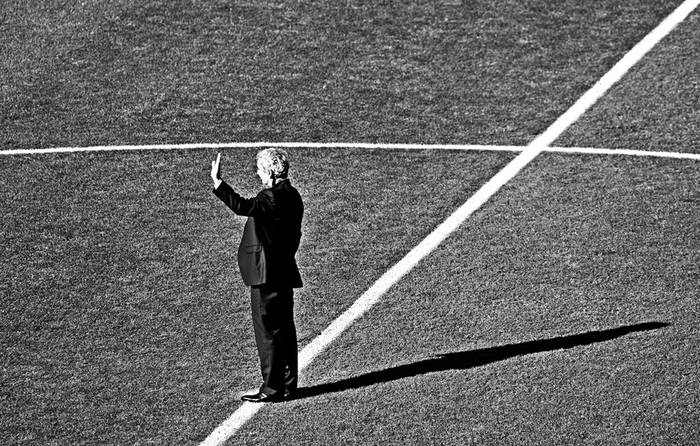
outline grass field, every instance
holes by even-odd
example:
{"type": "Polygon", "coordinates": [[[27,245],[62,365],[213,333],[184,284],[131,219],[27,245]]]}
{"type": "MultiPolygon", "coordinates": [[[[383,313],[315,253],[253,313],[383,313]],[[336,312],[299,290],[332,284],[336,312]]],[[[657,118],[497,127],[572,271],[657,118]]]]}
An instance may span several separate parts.
{"type": "MultiPolygon", "coordinates": [[[[700,442],[699,314],[700,202],[698,161],[606,155],[542,153],[302,371],[300,400],[265,406],[225,444],[694,444],[700,442]]],[[[71,3],[6,1],[0,5],[0,150],[101,145],[257,141],[458,143],[525,145],[541,133],[681,1],[541,1],[344,2],[90,1],[71,3]]],[[[240,405],[239,394],[260,384],[246,290],[238,276],[234,255],[243,225],[210,192],[209,166],[216,149],[0,155],[0,205],[3,209],[0,284],[1,444],[198,444],[240,405]]],[[[296,294],[296,320],[302,349],[381,276],[515,156],[510,152],[302,148],[291,151],[293,178],[307,204],[299,262],[306,285],[296,294]]],[[[561,146],[700,153],[700,13],[696,10],[555,142],[561,146]]],[[[258,191],[253,169],[254,149],[223,149],[223,176],[249,196],[258,191]]]]}

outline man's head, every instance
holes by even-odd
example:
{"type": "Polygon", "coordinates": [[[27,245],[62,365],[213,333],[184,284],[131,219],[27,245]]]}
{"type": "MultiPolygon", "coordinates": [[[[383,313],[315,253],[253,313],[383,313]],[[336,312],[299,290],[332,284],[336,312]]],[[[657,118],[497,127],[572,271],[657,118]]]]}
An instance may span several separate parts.
{"type": "Polygon", "coordinates": [[[256,157],[257,167],[257,173],[264,185],[270,187],[274,185],[276,180],[285,179],[287,178],[289,167],[288,155],[283,149],[277,148],[268,148],[258,152],[256,157]]]}

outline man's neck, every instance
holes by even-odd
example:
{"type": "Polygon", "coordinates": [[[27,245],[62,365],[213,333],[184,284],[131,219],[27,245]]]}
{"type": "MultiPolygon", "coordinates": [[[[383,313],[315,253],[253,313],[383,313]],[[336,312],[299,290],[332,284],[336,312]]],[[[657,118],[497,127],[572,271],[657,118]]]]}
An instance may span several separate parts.
{"type": "Polygon", "coordinates": [[[271,188],[281,183],[282,182],[288,181],[288,178],[280,178],[276,179],[273,179],[269,180],[269,182],[264,183],[263,187],[267,188],[271,188]]]}

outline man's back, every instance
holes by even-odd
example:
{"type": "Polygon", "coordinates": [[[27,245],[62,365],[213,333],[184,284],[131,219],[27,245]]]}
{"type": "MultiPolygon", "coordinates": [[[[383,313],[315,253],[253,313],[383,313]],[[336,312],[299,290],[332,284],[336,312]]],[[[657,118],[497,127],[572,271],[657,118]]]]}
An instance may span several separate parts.
{"type": "Polygon", "coordinates": [[[299,246],[301,235],[301,226],[304,209],[300,194],[291,184],[288,179],[278,183],[270,189],[266,189],[261,192],[271,203],[272,212],[266,212],[256,216],[258,232],[258,236],[266,248],[280,255],[293,257],[299,246]]]}
{"type": "Polygon", "coordinates": [[[213,192],[238,215],[248,216],[238,252],[238,264],[245,284],[251,286],[266,284],[275,287],[302,287],[302,282],[294,256],[299,246],[301,235],[301,226],[304,208],[300,194],[288,180],[280,181],[271,188],[262,190],[256,197],[248,199],[243,198],[224,182],[213,192]]]}

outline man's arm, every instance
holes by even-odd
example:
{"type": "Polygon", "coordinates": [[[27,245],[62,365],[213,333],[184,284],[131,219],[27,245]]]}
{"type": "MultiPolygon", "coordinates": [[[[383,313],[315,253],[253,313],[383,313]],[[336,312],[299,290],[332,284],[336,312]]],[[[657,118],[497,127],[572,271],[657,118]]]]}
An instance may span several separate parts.
{"type": "Polygon", "coordinates": [[[218,197],[236,214],[246,216],[255,216],[264,214],[274,209],[274,200],[270,191],[266,190],[261,191],[256,197],[250,198],[244,198],[234,191],[232,187],[222,180],[218,187],[212,191],[218,197]]]}
{"type": "Polygon", "coordinates": [[[211,177],[214,183],[213,193],[218,197],[236,214],[246,216],[253,216],[262,214],[272,211],[274,207],[274,199],[271,192],[265,190],[260,192],[256,197],[247,199],[242,197],[234,191],[232,187],[222,180],[220,174],[220,162],[221,154],[219,153],[216,160],[212,162],[211,177]]]}

